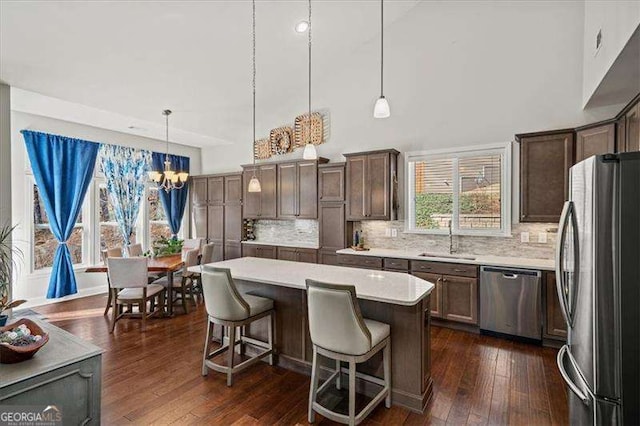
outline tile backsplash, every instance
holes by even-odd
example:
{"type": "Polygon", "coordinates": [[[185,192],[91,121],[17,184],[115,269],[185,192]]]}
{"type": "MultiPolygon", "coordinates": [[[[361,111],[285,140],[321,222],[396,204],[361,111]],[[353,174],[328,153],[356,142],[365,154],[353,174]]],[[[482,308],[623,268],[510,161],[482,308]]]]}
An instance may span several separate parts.
{"type": "MultiPolygon", "coordinates": [[[[457,253],[480,255],[488,255],[548,259],[554,258],[557,224],[553,223],[545,224],[534,223],[536,224],[513,224],[511,237],[459,236],[453,236],[454,248],[457,248],[457,253]],[[530,242],[522,243],[520,237],[521,232],[530,232],[530,242]],[[538,243],[538,234],[542,232],[547,232],[547,243],[538,243]]],[[[365,239],[365,246],[375,248],[422,250],[434,252],[447,253],[449,249],[449,235],[432,235],[404,233],[404,221],[399,221],[364,221],[354,223],[354,229],[361,230],[365,239]],[[388,237],[386,232],[386,228],[397,229],[397,237],[388,237]]]]}
{"type": "Polygon", "coordinates": [[[267,243],[287,243],[309,245],[319,245],[319,228],[317,220],[299,220],[256,220],[254,224],[254,233],[257,241],[267,243]]]}

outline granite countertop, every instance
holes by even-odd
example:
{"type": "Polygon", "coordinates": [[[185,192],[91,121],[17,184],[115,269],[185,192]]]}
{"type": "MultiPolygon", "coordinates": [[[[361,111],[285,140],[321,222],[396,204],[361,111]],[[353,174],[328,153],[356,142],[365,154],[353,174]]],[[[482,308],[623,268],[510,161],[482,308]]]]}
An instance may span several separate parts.
{"type": "Polygon", "coordinates": [[[242,241],[242,244],[259,245],[265,245],[285,247],[301,248],[316,249],[320,248],[319,244],[301,243],[292,243],[272,242],[253,240],[249,241],[242,241]]]}
{"type": "Polygon", "coordinates": [[[347,254],[365,256],[408,259],[413,260],[423,260],[464,264],[471,264],[485,266],[509,267],[551,271],[555,270],[555,261],[552,259],[539,259],[485,255],[469,255],[459,254],[462,256],[472,257],[474,259],[438,257],[430,257],[418,256],[426,250],[408,250],[388,249],[372,248],[366,251],[357,251],[350,249],[337,250],[337,254],[347,254]]]}
{"type": "MultiPolygon", "coordinates": [[[[306,290],[306,278],[324,282],[354,285],[358,299],[369,300],[399,305],[412,306],[430,294],[434,287],[434,284],[409,274],[385,271],[378,271],[347,267],[258,258],[246,257],[208,264],[215,267],[229,268],[234,279],[292,288],[306,290]]],[[[202,272],[202,266],[189,267],[189,271],[198,273],[202,272]]]]}
{"type": "MultiPolygon", "coordinates": [[[[49,323],[30,316],[26,316],[31,320],[37,323],[43,330],[49,334],[49,341],[30,359],[16,364],[0,364],[0,388],[14,384],[54,370],[101,354],[102,349],[49,323]]],[[[12,318],[9,322],[14,323],[18,318],[12,318]]]]}

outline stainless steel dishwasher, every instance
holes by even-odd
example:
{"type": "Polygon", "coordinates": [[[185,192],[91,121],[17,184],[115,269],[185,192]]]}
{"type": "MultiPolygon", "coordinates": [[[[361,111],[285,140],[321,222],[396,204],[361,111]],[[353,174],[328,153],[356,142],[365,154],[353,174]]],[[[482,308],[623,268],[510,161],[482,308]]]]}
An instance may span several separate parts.
{"type": "Polygon", "coordinates": [[[482,266],[480,280],[480,326],[481,330],[506,334],[537,340],[541,340],[542,336],[541,291],[541,272],[538,271],[482,266]]]}

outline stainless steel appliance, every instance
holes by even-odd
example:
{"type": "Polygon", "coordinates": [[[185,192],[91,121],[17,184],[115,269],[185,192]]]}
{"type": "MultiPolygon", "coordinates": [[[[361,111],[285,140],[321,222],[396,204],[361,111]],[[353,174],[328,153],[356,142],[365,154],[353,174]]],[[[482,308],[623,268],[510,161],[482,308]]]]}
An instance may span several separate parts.
{"type": "Polygon", "coordinates": [[[522,270],[509,268],[501,268],[482,266],[480,280],[480,326],[481,330],[518,336],[541,341],[542,326],[541,315],[541,271],[522,270]]]}
{"type": "Polygon", "coordinates": [[[569,198],[563,209],[558,235],[556,266],[558,297],[568,328],[567,344],[558,352],[557,361],[561,373],[570,390],[568,394],[570,422],[577,425],[640,425],[640,162],[640,152],[591,157],[571,167],[569,198]]]}

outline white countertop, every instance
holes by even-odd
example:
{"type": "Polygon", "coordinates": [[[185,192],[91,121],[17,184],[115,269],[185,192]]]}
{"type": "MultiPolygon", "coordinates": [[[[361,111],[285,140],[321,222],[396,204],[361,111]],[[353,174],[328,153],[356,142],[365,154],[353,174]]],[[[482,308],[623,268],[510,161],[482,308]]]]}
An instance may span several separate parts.
{"type": "Polygon", "coordinates": [[[279,243],[272,242],[260,241],[254,240],[249,241],[242,241],[242,244],[257,245],[282,246],[281,247],[303,248],[314,249],[318,249],[321,247],[317,244],[301,243],[287,243],[277,242],[279,243]]]}
{"type": "MultiPolygon", "coordinates": [[[[356,294],[359,299],[369,300],[393,304],[410,306],[414,305],[427,296],[434,289],[434,284],[409,274],[384,271],[377,271],[355,268],[248,257],[207,264],[214,267],[229,268],[234,279],[306,290],[306,278],[329,283],[354,285],[356,289],[356,294]]],[[[202,272],[202,265],[188,268],[192,272],[202,272]]]]}
{"type": "MultiPolygon", "coordinates": [[[[432,257],[418,256],[427,250],[411,250],[383,249],[373,248],[366,251],[356,251],[352,249],[347,249],[337,250],[337,254],[347,254],[365,256],[408,259],[413,260],[423,260],[464,264],[468,264],[520,268],[540,270],[555,270],[555,261],[552,259],[539,259],[482,255],[467,255],[474,258],[473,260],[460,258],[432,257]]],[[[460,256],[468,256],[462,254],[460,256]]]]}

